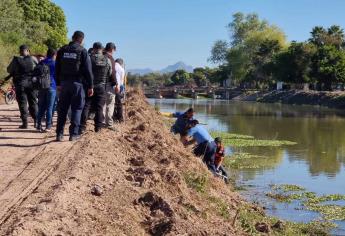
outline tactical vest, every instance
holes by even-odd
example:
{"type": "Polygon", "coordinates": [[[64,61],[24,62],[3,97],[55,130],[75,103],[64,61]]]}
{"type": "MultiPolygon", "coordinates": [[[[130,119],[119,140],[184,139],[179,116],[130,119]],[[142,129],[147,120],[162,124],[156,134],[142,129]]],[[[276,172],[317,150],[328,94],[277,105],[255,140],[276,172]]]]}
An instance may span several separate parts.
{"type": "Polygon", "coordinates": [[[107,83],[109,67],[108,58],[102,54],[92,54],[91,57],[92,69],[94,77],[94,83],[95,85],[99,84],[103,84],[107,83]]]}
{"type": "Polygon", "coordinates": [[[64,46],[61,50],[61,75],[67,77],[80,77],[81,75],[80,71],[81,61],[81,56],[83,49],[81,46],[75,47],[70,46],[72,45],[66,45],[68,46],[64,46]]]}
{"type": "Polygon", "coordinates": [[[34,71],[35,65],[35,64],[31,56],[28,56],[24,57],[16,57],[16,58],[18,65],[18,79],[29,79],[31,76],[33,69],[34,71]]]}

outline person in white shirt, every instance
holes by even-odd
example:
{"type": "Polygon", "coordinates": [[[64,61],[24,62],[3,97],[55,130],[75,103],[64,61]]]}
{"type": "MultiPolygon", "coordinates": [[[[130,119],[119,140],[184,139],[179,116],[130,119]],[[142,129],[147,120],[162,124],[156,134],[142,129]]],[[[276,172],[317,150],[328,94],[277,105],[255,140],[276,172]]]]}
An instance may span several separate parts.
{"type": "Polygon", "coordinates": [[[119,123],[124,121],[123,114],[123,110],[122,99],[124,96],[125,85],[124,87],[125,79],[125,74],[124,63],[123,59],[120,58],[115,60],[115,64],[116,78],[117,84],[119,88],[120,89],[115,90],[115,105],[113,117],[115,121],[119,122],[119,123]]]}

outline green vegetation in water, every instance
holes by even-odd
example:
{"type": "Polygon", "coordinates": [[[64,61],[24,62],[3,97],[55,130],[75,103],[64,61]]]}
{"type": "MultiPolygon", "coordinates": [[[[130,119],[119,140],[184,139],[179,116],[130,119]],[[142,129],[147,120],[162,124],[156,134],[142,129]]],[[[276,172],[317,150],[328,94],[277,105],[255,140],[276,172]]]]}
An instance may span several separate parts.
{"type": "Polygon", "coordinates": [[[297,223],[286,221],[281,221],[277,218],[273,217],[269,217],[264,214],[256,209],[249,205],[243,205],[239,210],[238,221],[242,229],[250,235],[262,235],[262,233],[258,232],[255,226],[258,222],[266,224],[269,228],[269,234],[272,235],[284,236],[307,235],[317,235],[324,236],[328,235],[331,230],[337,226],[333,223],[329,222],[318,221],[314,221],[309,223],[297,223]]]}
{"type": "Polygon", "coordinates": [[[274,190],[280,190],[284,192],[299,191],[303,191],[307,190],[303,187],[297,185],[287,184],[284,184],[280,185],[273,185],[270,187],[274,190]]]}
{"type": "MultiPolygon", "coordinates": [[[[263,210],[250,204],[244,203],[239,207],[235,218],[232,218],[230,213],[228,204],[222,199],[211,195],[208,174],[201,174],[194,172],[186,172],[184,175],[184,179],[188,187],[195,190],[195,193],[207,202],[210,207],[207,209],[198,209],[193,205],[186,203],[183,205],[188,212],[196,214],[205,219],[209,218],[208,211],[212,211],[231,223],[236,225],[241,228],[250,235],[262,235],[262,233],[257,230],[256,225],[258,223],[263,223],[268,226],[270,235],[275,235],[282,236],[289,235],[293,236],[298,235],[329,235],[329,231],[336,226],[334,223],[317,221],[308,223],[295,223],[286,221],[282,222],[278,218],[266,216],[263,210]]],[[[298,189],[302,188],[291,187],[293,186],[288,187],[285,188],[298,189]]]]}
{"type": "Polygon", "coordinates": [[[253,136],[245,135],[240,134],[230,133],[215,131],[212,131],[210,132],[212,137],[220,137],[225,140],[226,139],[254,139],[254,137],[253,136]]]}
{"type": "Polygon", "coordinates": [[[267,193],[266,196],[270,197],[280,202],[285,202],[300,201],[306,210],[314,211],[320,213],[324,219],[329,220],[345,220],[345,206],[333,204],[339,201],[345,201],[345,195],[337,194],[332,194],[328,195],[318,196],[314,192],[310,192],[306,191],[303,187],[292,185],[272,185],[272,192],[267,193]],[[325,204],[330,202],[334,203],[332,204],[325,204]]]}
{"type": "Polygon", "coordinates": [[[240,147],[279,147],[285,145],[296,145],[297,143],[289,141],[279,140],[262,140],[256,139],[252,136],[236,134],[229,133],[223,132],[211,132],[211,136],[215,138],[216,137],[221,137],[225,146],[240,147]]]}
{"type": "Polygon", "coordinates": [[[272,168],[277,165],[274,157],[272,159],[271,157],[255,155],[247,153],[236,153],[231,156],[226,156],[224,160],[224,166],[228,168],[241,170],[242,169],[263,169],[272,168]]]}

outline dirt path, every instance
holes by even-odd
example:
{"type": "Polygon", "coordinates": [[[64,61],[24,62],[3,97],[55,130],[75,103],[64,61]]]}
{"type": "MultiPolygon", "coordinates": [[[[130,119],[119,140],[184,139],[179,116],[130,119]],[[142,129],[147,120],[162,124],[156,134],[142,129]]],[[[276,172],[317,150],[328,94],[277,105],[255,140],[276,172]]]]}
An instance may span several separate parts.
{"type": "Polygon", "coordinates": [[[20,118],[16,103],[12,105],[0,105],[0,225],[10,215],[11,211],[27,197],[49,174],[53,169],[55,165],[59,162],[59,158],[67,153],[73,145],[69,142],[59,143],[54,142],[55,137],[53,133],[49,134],[36,132],[31,123],[30,129],[26,130],[17,129],[20,124],[20,118]]]}

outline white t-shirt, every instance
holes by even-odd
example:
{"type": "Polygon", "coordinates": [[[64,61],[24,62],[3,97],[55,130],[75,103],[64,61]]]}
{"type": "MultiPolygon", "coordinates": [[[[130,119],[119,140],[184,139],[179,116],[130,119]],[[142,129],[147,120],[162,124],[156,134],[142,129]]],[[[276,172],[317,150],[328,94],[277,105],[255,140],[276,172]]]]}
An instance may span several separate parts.
{"type": "Polygon", "coordinates": [[[115,63],[116,77],[117,84],[120,86],[124,85],[125,74],[125,70],[124,69],[119,63],[115,63]]]}

